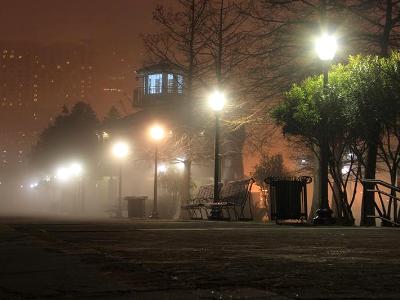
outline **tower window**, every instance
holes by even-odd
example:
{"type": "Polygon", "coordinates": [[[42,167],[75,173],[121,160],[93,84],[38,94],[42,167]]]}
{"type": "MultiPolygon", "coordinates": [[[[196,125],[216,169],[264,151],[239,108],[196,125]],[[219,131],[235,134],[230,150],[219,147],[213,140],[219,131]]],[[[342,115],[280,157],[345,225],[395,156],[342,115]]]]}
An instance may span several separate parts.
{"type": "Polygon", "coordinates": [[[168,74],[168,82],[167,80],[168,93],[173,93],[174,91],[174,75],[172,74],[168,74]]]}
{"type": "Polygon", "coordinates": [[[182,75],[176,75],[177,85],[177,92],[181,94],[182,93],[183,93],[184,84],[183,77],[182,75]]]}
{"type": "Polygon", "coordinates": [[[150,74],[149,76],[148,74],[147,87],[148,94],[161,94],[162,92],[162,74],[150,74]]]}

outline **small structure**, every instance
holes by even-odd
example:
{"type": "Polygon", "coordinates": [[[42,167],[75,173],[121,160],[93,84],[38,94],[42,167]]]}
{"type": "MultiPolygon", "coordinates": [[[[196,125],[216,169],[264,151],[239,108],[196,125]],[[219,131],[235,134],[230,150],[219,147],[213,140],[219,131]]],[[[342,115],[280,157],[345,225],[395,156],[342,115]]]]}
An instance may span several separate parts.
{"type": "Polygon", "coordinates": [[[140,108],[145,108],[153,106],[173,105],[178,103],[183,100],[184,95],[185,79],[183,70],[175,66],[171,66],[170,64],[162,63],[149,66],[140,69],[136,71],[137,77],[139,81],[139,86],[134,90],[133,101],[133,106],[140,108]]]}

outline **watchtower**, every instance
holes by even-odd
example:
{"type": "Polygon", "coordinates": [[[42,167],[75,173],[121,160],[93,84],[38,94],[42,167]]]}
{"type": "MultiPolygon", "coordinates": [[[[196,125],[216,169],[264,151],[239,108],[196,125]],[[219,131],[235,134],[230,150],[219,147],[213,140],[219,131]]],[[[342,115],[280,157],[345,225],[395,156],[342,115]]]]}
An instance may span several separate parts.
{"type": "Polygon", "coordinates": [[[154,64],[140,69],[136,71],[137,77],[139,81],[139,86],[134,90],[133,105],[140,108],[146,108],[154,106],[172,105],[177,104],[183,100],[185,83],[184,74],[180,68],[164,63],[154,64]]]}

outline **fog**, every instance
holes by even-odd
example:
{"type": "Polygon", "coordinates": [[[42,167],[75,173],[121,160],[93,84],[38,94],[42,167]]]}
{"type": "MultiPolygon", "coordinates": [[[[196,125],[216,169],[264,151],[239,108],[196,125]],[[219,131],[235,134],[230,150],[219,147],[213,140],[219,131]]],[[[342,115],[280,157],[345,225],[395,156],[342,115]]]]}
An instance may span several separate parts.
{"type": "MultiPolygon", "coordinates": [[[[87,174],[84,169],[81,176],[62,180],[54,175],[37,176],[27,175],[5,181],[0,184],[0,214],[14,216],[44,216],[68,218],[115,218],[118,207],[119,167],[116,163],[108,176],[100,176],[94,172],[87,174]]],[[[147,197],[145,204],[145,217],[150,216],[153,207],[154,169],[154,161],[128,161],[122,165],[122,198],[129,196],[142,197],[147,197]]],[[[183,176],[183,164],[159,162],[158,204],[159,217],[165,219],[176,219],[181,216],[180,209],[181,203],[179,197],[172,196],[171,189],[159,177],[173,172],[173,175],[183,176]]],[[[210,166],[204,165],[195,165],[192,169],[192,176],[196,179],[193,183],[195,188],[202,184],[208,184],[213,182],[212,174],[210,166]]],[[[127,217],[127,201],[122,200],[123,217],[127,217]]]]}

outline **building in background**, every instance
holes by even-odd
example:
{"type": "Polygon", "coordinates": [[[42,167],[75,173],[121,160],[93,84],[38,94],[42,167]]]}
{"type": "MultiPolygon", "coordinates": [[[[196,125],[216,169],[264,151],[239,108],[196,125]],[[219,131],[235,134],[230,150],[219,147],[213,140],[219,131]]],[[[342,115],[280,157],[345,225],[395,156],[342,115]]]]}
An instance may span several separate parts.
{"type": "Polygon", "coordinates": [[[0,138],[0,176],[13,170],[18,166],[23,166],[26,161],[26,155],[37,138],[38,134],[46,127],[61,110],[64,105],[72,104],[78,101],[90,101],[93,97],[94,55],[88,42],[70,43],[55,43],[46,45],[24,42],[0,42],[0,117],[1,121],[0,138]]]}

